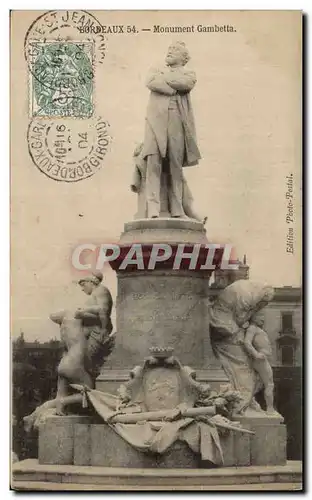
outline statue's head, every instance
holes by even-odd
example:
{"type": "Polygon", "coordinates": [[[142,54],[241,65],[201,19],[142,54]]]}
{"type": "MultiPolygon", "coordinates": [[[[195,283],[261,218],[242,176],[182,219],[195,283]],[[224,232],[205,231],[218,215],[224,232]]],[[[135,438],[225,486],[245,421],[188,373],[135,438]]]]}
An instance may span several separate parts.
{"type": "Polygon", "coordinates": [[[87,276],[79,280],[79,284],[83,292],[87,294],[87,295],[91,295],[94,289],[99,286],[103,279],[103,275],[101,272],[97,271],[88,276],[87,276]]]}
{"type": "Polygon", "coordinates": [[[270,286],[264,286],[261,292],[261,297],[260,295],[259,300],[255,307],[256,311],[257,312],[261,313],[264,308],[273,300],[274,294],[274,289],[270,286]]]}
{"type": "Polygon", "coordinates": [[[253,314],[250,320],[250,324],[251,323],[259,327],[259,328],[263,328],[265,323],[265,315],[263,309],[263,308],[253,314]]]}
{"type": "Polygon", "coordinates": [[[177,66],[183,66],[189,61],[190,57],[189,53],[184,42],[177,41],[170,45],[168,49],[167,55],[165,60],[167,65],[172,67],[177,66]]]}

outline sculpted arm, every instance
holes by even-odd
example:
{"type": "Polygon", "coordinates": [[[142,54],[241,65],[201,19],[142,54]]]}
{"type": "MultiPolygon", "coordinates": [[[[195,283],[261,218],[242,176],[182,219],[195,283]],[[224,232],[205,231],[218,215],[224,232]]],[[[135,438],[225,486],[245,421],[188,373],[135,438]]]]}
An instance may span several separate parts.
{"type": "Polygon", "coordinates": [[[64,317],[66,313],[67,312],[63,311],[65,310],[50,314],[50,316],[49,316],[52,321],[59,325],[61,325],[63,321],[64,317]]]}
{"type": "Polygon", "coordinates": [[[258,357],[258,351],[254,348],[253,343],[254,338],[256,334],[256,329],[254,325],[250,325],[247,329],[245,333],[244,345],[247,352],[251,357],[257,359],[258,357]]]}
{"type": "Polygon", "coordinates": [[[161,94],[168,95],[172,95],[176,94],[176,90],[169,85],[166,81],[164,77],[164,73],[161,71],[156,69],[152,69],[149,73],[146,82],[146,86],[152,91],[157,92],[161,94]]]}
{"type": "Polygon", "coordinates": [[[100,310],[101,310],[101,306],[99,305],[91,305],[93,306],[84,307],[84,308],[80,310],[83,317],[88,318],[99,316],[100,310]]]}
{"type": "Polygon", "coordinates": [[[97,301],[100,307],[99,314],[100,320],[101,318],[102,328],[105,329],[109,327],[111,323],[111,319],[110,319],[112,307],[112,298],[110,293],[108,289],[107,289],[103,287],[102,286],[98,293],[97,297],[97,301]]]}
{"type": "Polygon", "coordinates": [[[169,71],[165,74],[165,79],[168,85],[177,91],[182,92],[189,92],[194,86],[196,82],[196,77],[195,72],[186,70],[183,68],[177,68],[169,71]]]}
{"type": "Polygon", "coordinates": [[[109,325],[112,306],[112,298],[109,290],[102,286],[101,285],[94,295],[95,303],[94,305],[87,306],[79,311],[80,317],[85,319],[95,317],[99,317],[101,321],[102,327],[105,328],[109,325]]]}

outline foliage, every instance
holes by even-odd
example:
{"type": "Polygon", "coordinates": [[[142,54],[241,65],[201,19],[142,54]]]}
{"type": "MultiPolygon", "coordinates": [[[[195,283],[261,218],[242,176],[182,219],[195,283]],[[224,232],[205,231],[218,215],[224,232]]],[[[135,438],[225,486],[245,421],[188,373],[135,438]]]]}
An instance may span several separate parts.
{"type": "Polygon", "coordinates": [[[216,406],[217,413],[226,417],[231,418],[235,413],[239,411],[240,405],[243,399],[239,392],[232,389],[231,385],[225,385],[221,387],[219,392],[211,391],[208,397],[204,397],[197,401],[196,406],[216,406]]]}
{"type": "Polygon", "coordinates": [[[13,426],[12,439],[13,450],[18,456],[20,460],[37,456],[37,437],[36,433],[26,434],[23,423],[23,417],[29,414],[39,405],[55,396],[57,377],[56,369],[61,357],[62,351],[61,343],[53,338],[49,342],[41,343],[37,341],[32,343],[25,341],[23,333],[21,335],[13,342],[12,349],[12,415],[14,415],[12,422],[13,426]]]}

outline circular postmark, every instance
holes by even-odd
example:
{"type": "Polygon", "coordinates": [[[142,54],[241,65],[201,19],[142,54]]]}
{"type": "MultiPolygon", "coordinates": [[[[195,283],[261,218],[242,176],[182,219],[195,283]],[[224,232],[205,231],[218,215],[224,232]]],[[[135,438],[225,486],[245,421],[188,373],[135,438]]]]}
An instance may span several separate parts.
{"type": "MultiPolygon", "coordinates": [[[[87,178],[93,175],[101,168],[111,140],[109,133],[109,123],[100,117],[96,117],[88,120],[72,120],[68,118],[44,120],[41,118],[34,118],[30,123],[28,128],[27,137],[29,152],[33,162],[38,168],[42,172],[50,178],[57,181],[70,182],[76,182],[87,178]]],[[[73,102],[78,99],[72,98],[73,102]]]]}
{"type": "Polygon", "coordinates": [[[102,64],[105,58],[106,44],[106,40],[102,32],[102,25],[93,14],[86,11],[65,10],[63,11],[48,11],[36,18],[26,32],[24,43],[24,55],[31,71],[32,71],[38,55],[41,51],[37,44],[44,44],[53,41],[68,41],[82,41],[92,43],[94,47],[93,56],[93,65],[102,64]]]}
{"type": "Polygon", "coordinates": [[[31,115],[53,117],[59,112],[59,116],[70,116],[78,118],[89,118],[93,113],[93,97],[95,85],[95,76],[96,68],[104,62],[106,48],[106,44],[101,25],[94,15],[86,11],[66,10],[62,11],[49,11],[37,17],[30,26],[27,31],[24,42],[24,54],[28,65],[30,78],[30,93],[31,115]],[[71,113],[68,109],[74,104],[71,113]],[[61,108],[62,101],[66,105],[61,108]]]}

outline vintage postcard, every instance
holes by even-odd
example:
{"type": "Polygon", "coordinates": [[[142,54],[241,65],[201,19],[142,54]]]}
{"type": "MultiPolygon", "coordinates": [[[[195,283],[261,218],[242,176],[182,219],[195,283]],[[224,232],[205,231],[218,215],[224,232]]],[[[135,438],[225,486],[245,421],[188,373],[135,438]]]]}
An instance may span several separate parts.
{"type": "Polygon", "coordinates": [[[11,245],[12,411],[11,489],[18,490],[153,490],[274,491],[302,489],[302,190],[302,12],[296,11],[95,11],[80,10],[10,11],[11,105],[11,245]]]}

